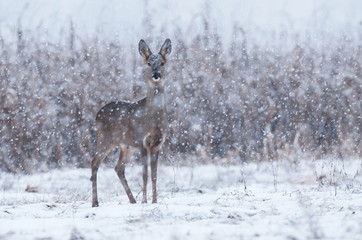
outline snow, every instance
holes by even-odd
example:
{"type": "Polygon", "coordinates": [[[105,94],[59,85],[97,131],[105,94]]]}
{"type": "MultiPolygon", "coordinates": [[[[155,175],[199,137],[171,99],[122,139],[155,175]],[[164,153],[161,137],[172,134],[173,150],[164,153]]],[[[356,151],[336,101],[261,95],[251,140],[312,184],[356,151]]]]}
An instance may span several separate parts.
{"type": "Polygon", "coordinates": [[[103,166],[99,171],[98,180],[100,207],[91,208],[91,194],[90,169],[66,169],[28,175],[15,175],[2,173],[0,177],[0,239],[162,239],[346,239],[362,239],[362,167],[360,159],[341,161],[333,160],[304,161],[294,164],[288,162],[254,163],[232,166],[207,165],[193,166],[166,166],[161,164],[159,168],[158,191],[159,195],[157,204],[141,204],[141,166],[135,165],[126,167],[126,173],[131,189],[136,196],[137,204],[130,204],[113,169],[103,166]]]}
{"type": "MultiPolygon", "coordinates": [[[[1,81],[3,107],[1,112],[0,169],[20,174],[0,173],[0,239],[318,239],[362,239],[362,177],[360,123],[360,65],[362,0],[287,1],[283,0],[165,1],[161,0],[107,1],[85,0],[0,0],[1,81]],[[74,168],[88,166],[94,150],[93,122],[96,113],[105,103],[132,98],[131,88],[138,91],[141,59],[136,48],[140,38],[145,38],[154,47],[170,36],[174,49],[169,61],[170,71],[167,82],[170,137],[162,150],[170,164],[160,164],[158,175],[158,204],[141,204],[142,167],[134,163],[126,168],[126,177],[138,203],[130,204],[121,184],[109,162],[105,161],[98,174],[99,208],[91,208],[90,168],[74,168]],[[311,156],[325,157],[330,159],[314,161],[311,156]],[[186,154],[186,158],[176,161],[177,154],[186,154]],[[235,162],[227,159],[231,155],[237,156],[235,162]],[[200,165],[212,162],[220,165],[200,165]],[[276,160],[267,163],[264,158],[276,160]],[[66,168],[47,171],[62,166],[66,168]],[[264,162],[250,162],[256,159],[264,162]]],[[[148,198],[152,189],[149,183],[148,198]]]]}

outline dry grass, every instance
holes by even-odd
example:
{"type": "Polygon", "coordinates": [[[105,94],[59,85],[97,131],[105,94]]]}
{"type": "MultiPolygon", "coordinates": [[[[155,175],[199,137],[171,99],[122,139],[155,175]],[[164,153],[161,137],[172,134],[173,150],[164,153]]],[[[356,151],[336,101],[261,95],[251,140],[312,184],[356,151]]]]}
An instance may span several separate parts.
{"type": "MultiPolygon", "coordinates": [[[[170,127],[168,137],[163,152],[163,158],[180,154],[193,155],[202,162],[218,161],[222,158],[231,156],[238,161],[271,160],[286,158],[293,162],[304,156],[319,158],[331,155],[340,158],[362,156],[361,147],[362,107],[361,103],[362,55],[361,39],[353,41],[344,36],[334,35],[317,47],[309,38],[302,39],[289,34],[287,48],[276,40],[269,44],[260,45],[241,28],[235,28],[233,43],[224,47],[222,36],[205,27],[205,31],[188,40],[177,34],[173,39],[173,51],[168,62],[167,97],[170,127]]],[[[18,42],[9,42],[0,37],[0,85],[1,89],[0,126],[0,169],[13,172],[30,172],[35,168],[39,170],[69,165],[77,167],[87,167],[95,149],[94,117],[100,107],[110,101],[124,99],[133,100],[141,97],[144,92],[143,81],[139,79],[141,62],[136,50],[132,51],[121,43],[111,40],[105,42],[94,39],[81,38],[71,28],[66,43],[58,44],[39,40],[35,32],[23,32],[20,28],[18,42]]]]}

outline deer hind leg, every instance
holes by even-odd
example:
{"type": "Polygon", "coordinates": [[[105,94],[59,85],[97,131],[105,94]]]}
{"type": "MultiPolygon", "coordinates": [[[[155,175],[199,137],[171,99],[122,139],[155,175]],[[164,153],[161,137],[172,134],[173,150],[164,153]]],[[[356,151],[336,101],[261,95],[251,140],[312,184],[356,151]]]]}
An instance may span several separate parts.
{"type": "Polygon", "coordinates": [[[91,176],[90,180],[92,181],[92,207],[98,207],[99,205],[97,193],[97,174],[100,164],[103,160],[106,157],[113,147],[112,145],[105,144],[104,142],[102,143],[98,142],[97,145],[97,151],[91,163],[91,176]]]}
{"type": "Polygon", "coordinates": [[[152,188],[152,203],[157,203],[157,191],[156,187],[157,181],[157,168],[158,158],[159,152],[158,151],[154,153],[152,153],[151,158],[151,170],[152,188]]]}
{"type": "Polygon", "coordinates": [[[97,191],[97,172],[101,161],[100,160],[97,154],[96,155],[93,159],[91,163],[91,169],[92,171],[90,180],[92,181],[92,207],[98,207],[99,205],[97,191]]]}
{"type": "Polygon", "coordinates": [[[136,203],[136,201],[128,185],[127,181],[125,177],[125,164],[128,162],[129,158],[129,149],[127,148],[122,149],[121,147],[120,152],[119,160],[115,168],[115,170],[124,188],[131,204],[136,203]]]}

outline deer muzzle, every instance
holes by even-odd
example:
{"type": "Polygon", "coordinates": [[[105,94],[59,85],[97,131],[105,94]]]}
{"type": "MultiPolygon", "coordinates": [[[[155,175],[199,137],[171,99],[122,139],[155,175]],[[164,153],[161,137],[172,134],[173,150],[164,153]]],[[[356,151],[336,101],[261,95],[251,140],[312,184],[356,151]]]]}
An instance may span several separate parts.
{"type": "Polygon", "coordinates": [[[154,72],[152,75],[152,80],[156,82],[160,81],[161,79],[161,73],[159,72],[154,72]]]}

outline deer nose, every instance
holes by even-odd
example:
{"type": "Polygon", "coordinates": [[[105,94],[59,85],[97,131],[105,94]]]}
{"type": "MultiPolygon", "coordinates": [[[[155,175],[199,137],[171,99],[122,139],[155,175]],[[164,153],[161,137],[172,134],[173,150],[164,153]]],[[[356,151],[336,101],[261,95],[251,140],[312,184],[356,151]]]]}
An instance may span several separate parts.
{"type": "Polygon", "coordinates": [[[152,78],[156,80],[158,80],[161,76],[162,75],[158,72],[154,72],[156,73],[153,73],[152,78]]]}

